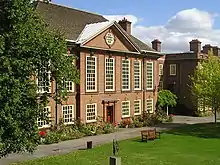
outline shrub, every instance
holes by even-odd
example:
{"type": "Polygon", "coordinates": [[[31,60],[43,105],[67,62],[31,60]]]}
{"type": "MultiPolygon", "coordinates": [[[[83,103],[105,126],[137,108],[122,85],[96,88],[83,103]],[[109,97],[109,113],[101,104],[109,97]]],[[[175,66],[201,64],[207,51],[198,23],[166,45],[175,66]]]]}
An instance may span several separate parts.
{"type": "Polygon", "coordinates": [[[57,132],[49,131],[48,130],[47,135],[44,139],[43,143],[45,144],[49,144],[58,143],[60,140],[60,134],[57,132]]]}
{"type": "Polygon", "coordinates": [[[103,127],[103,131],[105,135],[106,134],[114,132],[114,125],[113,125],[109,123],[104,123],[103,127]]]}
{"type": "Polygon", "coordinates": [[[138,128],[143,127],[143,121],[141,121],[141,116],[137,116],[139,117],[133,117],[132,119],[134,127],[138,128]]]}

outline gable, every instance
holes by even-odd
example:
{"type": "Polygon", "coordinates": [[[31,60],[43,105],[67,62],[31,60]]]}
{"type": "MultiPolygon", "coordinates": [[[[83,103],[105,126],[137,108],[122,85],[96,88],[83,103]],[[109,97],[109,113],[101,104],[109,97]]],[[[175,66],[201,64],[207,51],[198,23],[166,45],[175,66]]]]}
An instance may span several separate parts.
{"type": "Polygon", "coordinates": [[[138,52],[137,48],[124,36],[122,32],[120,32],[116,26],[112,25],[112,26],[108,28],[96,36],[92,38],[83,44],[83,46],[87,46],[90,47],[107,49],[112,50],[119,51],[134,52],[138,52]]]}

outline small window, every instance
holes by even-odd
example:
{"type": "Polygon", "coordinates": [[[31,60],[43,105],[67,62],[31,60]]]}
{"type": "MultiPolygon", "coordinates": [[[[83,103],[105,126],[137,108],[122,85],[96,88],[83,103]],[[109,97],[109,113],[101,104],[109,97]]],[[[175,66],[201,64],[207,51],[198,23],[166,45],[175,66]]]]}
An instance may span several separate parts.
{"type": "Polygon", "coordinates": [[[36,82],[38,87],[38,89],[37,93],[46,93],[51,92],[51,84],[50,80],[51,76],[51,72],[49,71],[44,67],[42,68],[38,71],[36,82]]]}
{"type": "Polygon", "coordinates": [[[97,104],[95,103],[93,104],[87,104],[86,107],[86,122],[88,123],[92,122],[96,122],[97,120],[97,104]]]}
{"type": "Polygon", "coordinates": [[[162,76],[163,74],[163,64],[159,64],[159,75],[162,76]]]}
{"type": "Polygon", "coordinates": [[[134,100],[134,115],[140,115],[141,113],[141,100],[134,100]]]}
{"type": "Polygon", "coordinates": [[[64,124],[73,124],[74,122],[74,106],[72,105],[63,105],[62,108],[62,115],[64,124]]]}
{"type": "Polygon", "coordinates": [[[147,90],[153,90],[154,86],[153,83],[154,85],[154,77],[153,74],[154,74],[153,70],[154,72],[153,68],[154,70],[153,63],[154,62],[147,62],[146,65],[146,86],[147,90]]]}
{"type": "Polygon", "coordinates": [[[105,61],[105,90],[108,91],[114,91],[115,77],[115,69],[114,62],[115,64],[114,60],[115,62],[114,58],[106,58],[105,61]]]}
{"type": "Polygon", "coordinates": [[[161,90],[163,89],[163,81],[161,79],[159,82],[158,89],[161,90]]]}
{"type": "Polygon", "coordinates": [[[170,64],[170,75],[175,76],[176,74],[176,64],[170,64]]]}
{"type": "Polygon", "coordinates": [[[149,113],[153,113],[154,112],[153,103],[153,99],[147,99],[146,102],[146,112],[149,113]]]}
{"type": "Polygon", "coordinates": [[[127,59],[123,59],[122,62],[122,90],[130,90],[130,61],[127,59]]]}
{"type": "Polygon", "coordinates": [[[134,61],[134,90],[140,90],[141,88],[141,61],[134,61]]]}
{"type": "Polygon", "coordinates": [[[122,108],[121,106],[122,112],[122,118],[126,117],[130,117],[130,101],[122,101],[122,108]]]}
{"type": "MultiPolygon", "coordinates": [[[[37,124],[38,122],[38,128],[45,128],[50,127],[50,123],[51,124],[49,120],[46,120],[38,119],[37,124]]],[[[50,112],[51,114],[50,106],[48,106],[44,108],[43,117],[48,118],[50,118],[51,117],[50,112]]]]}
{"type": "Polygon", "coordinates": [[[65,83],[65,87],[68,93],[69,92],[74,92],[74,82],[70,81],[66,81],[65,83]]]}
{"type": "Polygon", "coordinates": [[[96,92],[97,90],[97,82],[96,78],[97,80],[96,69],[97,69],[96,66],[96,57],[92,56],[87,56],[86,59],[86,92],[96,92]]]}

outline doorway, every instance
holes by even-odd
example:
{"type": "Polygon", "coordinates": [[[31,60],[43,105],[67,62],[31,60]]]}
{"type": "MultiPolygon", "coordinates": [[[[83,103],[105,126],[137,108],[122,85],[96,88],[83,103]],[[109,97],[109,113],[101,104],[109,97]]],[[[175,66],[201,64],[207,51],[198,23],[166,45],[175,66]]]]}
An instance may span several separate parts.
{"type": "Polygon", "coordinates": [[[114,121],[113,112],[114,106],[113,105],[111,106],[107,106],[106,109],[107,112],[106,113],[107,118],[106,118],[108,123],[113,123],[114,121]]]}

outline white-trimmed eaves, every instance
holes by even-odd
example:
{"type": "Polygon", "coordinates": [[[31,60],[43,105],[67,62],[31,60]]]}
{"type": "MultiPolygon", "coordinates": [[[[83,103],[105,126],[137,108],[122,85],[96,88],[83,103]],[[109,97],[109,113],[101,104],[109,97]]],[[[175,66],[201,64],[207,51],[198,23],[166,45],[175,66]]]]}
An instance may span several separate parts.
{"type": "Polygon", "coordinates": [[[90,24],[87,24],[77,39],[77,43],[81,44],[85,44],[85,42],[87,42],[93,38],[94,37],[101,33],[101,32],[105,30],[114,24],[114,21],[105,21],[107,22],[102,22],[90,24]]]}

